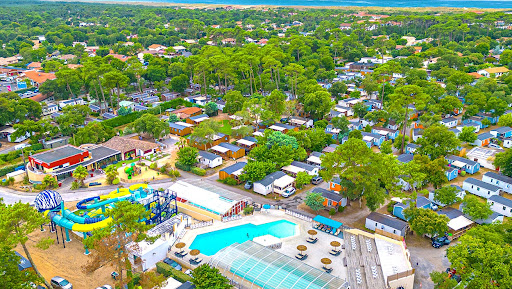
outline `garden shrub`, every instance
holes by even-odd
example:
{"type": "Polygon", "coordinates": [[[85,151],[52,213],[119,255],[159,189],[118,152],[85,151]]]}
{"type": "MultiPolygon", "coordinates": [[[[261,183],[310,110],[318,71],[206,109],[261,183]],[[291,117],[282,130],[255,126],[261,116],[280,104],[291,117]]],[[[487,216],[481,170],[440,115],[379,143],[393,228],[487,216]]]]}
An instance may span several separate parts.
{"type": "Polygon", "coordinates": [[[191,170],[191,172],[195,174],[200,176],[204,176],[206,174],[206,170],[198,167],[193,167],[191,170]]]}
{"type": "Polygon", "coordinates": [[[338,212],[340,212],[340,213],[344,211],[345,207],[342,206],[338,206],[338,212]]]}
{"type": "Polygon", "coordinates": [[[329,215],[332,216],[336,214],[336,209],[332,208],[329,210],[329,215]]]}
{"type": "Polygon", "coordinates": [[[156,269],[157,273],[161,274],[168,278],[169,277],[171,277],[183,283],[187,282],[192,280],[192,278],[184,273],[180,271],[176,270],[169,265],[165,263],[159,261],[156,265],[156,269]]]}
{"type": "Polygon", "coordinates": [[[120,181],[119,178],[115,178],[112,182],[112,185],[116,185],[119,184],[120,181]]]}
{"type": "Polygon", "coordinates": [[[191,166],[182,164],[178,162],[176,162],[175,165],[176,168],[179,169],[180,169],[184,171],[191,171],[191,166]]]}
{"type": "Polygon", "coordinates": [[[155,163],[151,163],[149,167],[151,169],[156,170],[157,168],[157,164],[155,163]]]}

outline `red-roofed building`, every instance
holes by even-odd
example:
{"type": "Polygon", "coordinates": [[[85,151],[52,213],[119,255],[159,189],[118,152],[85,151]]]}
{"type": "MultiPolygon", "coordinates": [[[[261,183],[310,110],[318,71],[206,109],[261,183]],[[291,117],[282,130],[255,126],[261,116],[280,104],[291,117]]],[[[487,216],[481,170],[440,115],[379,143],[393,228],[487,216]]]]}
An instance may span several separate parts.
{"type": "Polygon", "coordinates": [[[56,77],[54,73],[48,73],[33,70],[29,71],[25,71],[24,73],[26,79],[27,78],[31,81],[31,85],[37,87],[38,87],[43,83],[48,80],[52,80],[57,78],[56,77]]]}

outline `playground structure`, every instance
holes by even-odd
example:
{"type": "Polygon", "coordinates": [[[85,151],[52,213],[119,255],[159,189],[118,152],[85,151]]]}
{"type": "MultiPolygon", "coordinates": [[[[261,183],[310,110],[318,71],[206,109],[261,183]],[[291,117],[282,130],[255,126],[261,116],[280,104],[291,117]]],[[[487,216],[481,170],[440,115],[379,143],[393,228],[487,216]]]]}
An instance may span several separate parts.
{"type": "Polygon", "coordinates": [[[150,214],[149,218],[140,220],[150,224],[159,224],[177,214],[176,194],[170,192],[155,190],[150,186],[146,184],[136,184],[126,188],[119,188],[106,195],[92,197],[79,201],[76,206],[78,211],[73,212],[66,208],[60,195],[54,191],[43,191],[36,196],[35,205],[38,211],[49,217],[51,221],[50,225],[52,229],[58,226],[65,229],[66,242],[70,242],[69,231],[73,231],[82,233],[84,239],[91,235],[92,230],[106,228],[113,218],[105,216],[105,212],[109,209],[114,207],[117,202],[126,200],[135,203],[142,204],[150,214]]]}
{"type": "Polygon", "coordinates": [[[141,174],[141,168],[135,165],[135,163],[131,163],[129,166],[124,169],[124,171],[129,179],[131,179],[133,177],[141,174]]]}

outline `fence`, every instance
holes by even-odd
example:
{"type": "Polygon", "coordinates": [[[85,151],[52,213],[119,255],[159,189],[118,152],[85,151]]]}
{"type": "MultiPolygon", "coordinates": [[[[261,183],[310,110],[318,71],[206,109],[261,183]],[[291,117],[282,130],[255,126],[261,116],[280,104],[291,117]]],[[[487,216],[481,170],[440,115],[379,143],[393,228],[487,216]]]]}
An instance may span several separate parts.
{"type": "Polygon", "coordinates": [[[234,216],[224,217],[221,219],[222,222],[226,222],[238,220],[242,219],[242,216],[240,215],[232,215],[234,216]]]}
{"type": "Polygon", "coordinates": [[[387,281],[388,283],[396,280],[404,278],[411,275],[414,275],[415,271],[414,267],[413,269],[398,273],[391,275],[387,277],[387,281]]]}
{"type": "Polygon", "coordinates": [[[200,228],[209,226],[213,225],[213,220],[209,221],[204,221],[196,223],[190,225],[189,228],[190,230],[200,228]]]}
{"type": "Polygon", "coordinates": [[[307,213],[303,212],[301,212],[289,209],[287,209],[286,208],[285,213],[289,215],[305,221],[311,222],[313,219],[313,217],[307,213]]]}
{"type": "Polygon", "coordinates": [[[375,231],[375,233],[398,241],[403,241],[404,239],[403,237],[392,233],[387,232],[381,229],[376,228],[375,231]]]}

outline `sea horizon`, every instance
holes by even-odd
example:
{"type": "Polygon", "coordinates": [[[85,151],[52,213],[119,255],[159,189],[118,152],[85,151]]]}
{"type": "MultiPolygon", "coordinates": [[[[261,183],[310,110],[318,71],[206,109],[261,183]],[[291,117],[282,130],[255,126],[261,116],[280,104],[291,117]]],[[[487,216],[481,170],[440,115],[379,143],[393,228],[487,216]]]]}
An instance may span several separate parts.
{"type": "Polygon", "coordinates": [[[469,0],[465,1],[455,0],[433,0],[429,1],[413,0],[409,1],[397,0],[357,0],[353,1],[343,0],[298,0],[294,1],[290,0],[176,0],[106,0],[86,0],[81,2],[88,2],[130,4],[138,4],[142,5],[147,4],[173,4],[180,5],[185,4],[224,5],[247,6],[271,6],[294,7],[302,6],[305,7],[328,7],[332,8],[341,7],[339,8],[354,7],[411,8],[457,8],[480,9],[512,9],[512,0],[469,0]]]}

